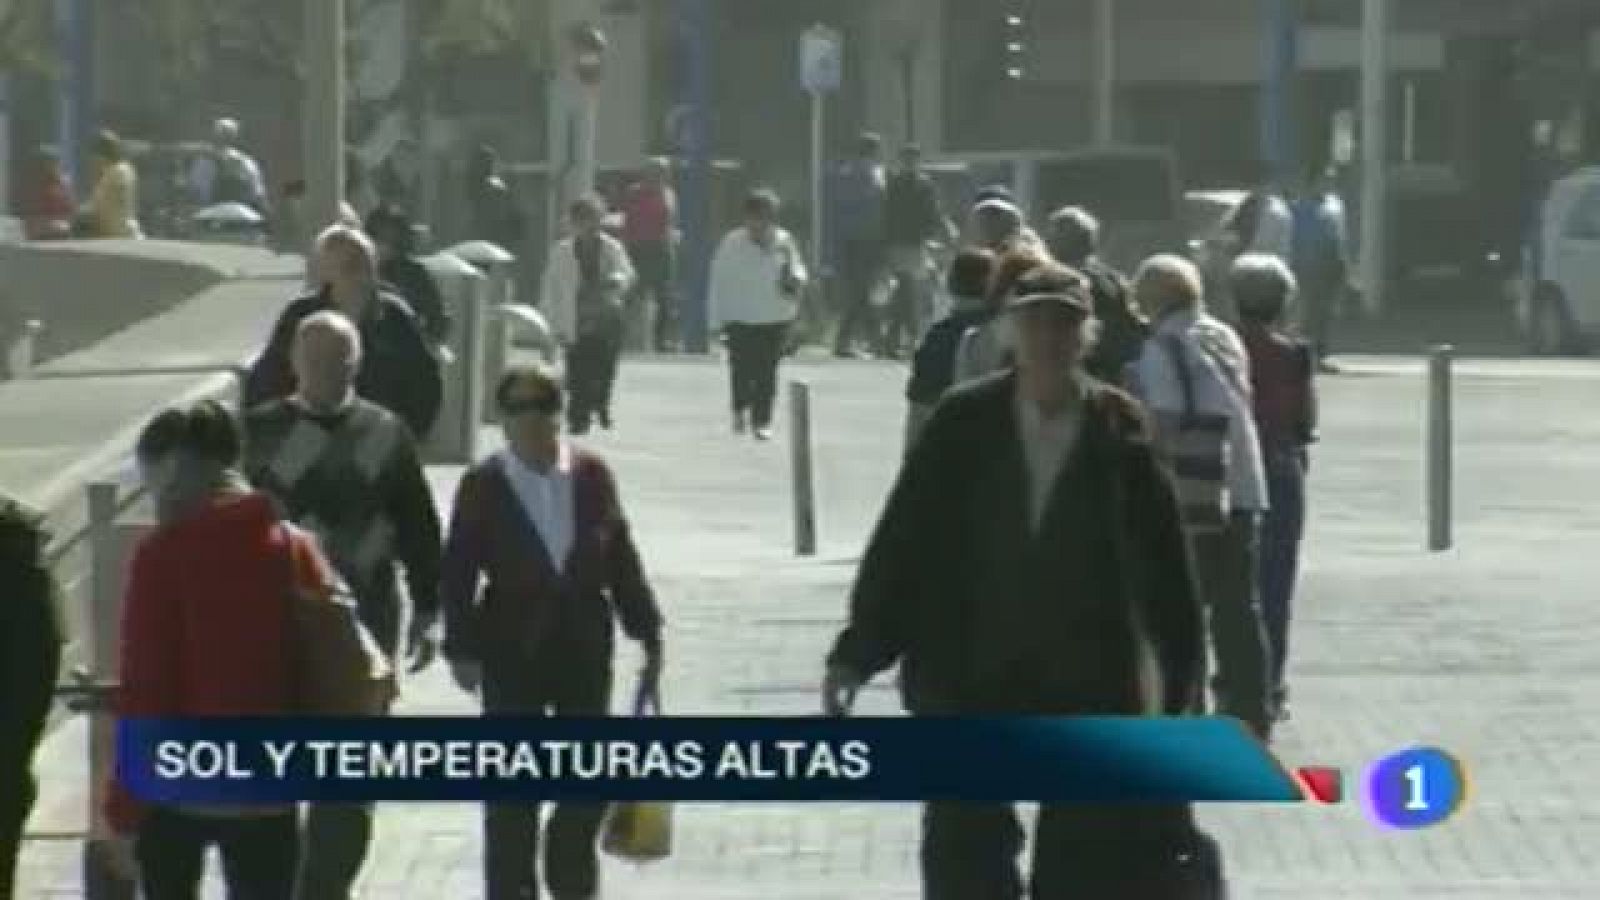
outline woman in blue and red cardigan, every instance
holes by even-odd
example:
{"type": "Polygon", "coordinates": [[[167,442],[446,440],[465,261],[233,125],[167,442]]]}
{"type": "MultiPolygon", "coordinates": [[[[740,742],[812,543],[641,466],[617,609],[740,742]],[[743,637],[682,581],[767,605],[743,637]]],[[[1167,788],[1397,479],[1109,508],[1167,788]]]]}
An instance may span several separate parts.
{"type": "MultiPolygon", "coordinates": [[[[610,469],[597,457],[564,441],[560,433],[566,394],[558,378],[539,367],[517,367],[506,372],[495,393],[509,446],[466,472],[458,489],[444,554],[441,593],[446,629],[444,652],[462,690],[480,693],[486,715],[606,716],[611,695],[615,621],[645,648],[647,660],[638,690],[641,704],[655,696],[662,660],[662,618],[633,541],[610,469]]],[[[490,899],[539,896],[536,857],[540,841],[538,806],[489,805],[486,810],[486,896],[490,899]]],[[[593,897],[598,886],[597,838],[605,807],[561,803],[552,815],[544,841],[546,879],[555,900],[593,897]]]]}

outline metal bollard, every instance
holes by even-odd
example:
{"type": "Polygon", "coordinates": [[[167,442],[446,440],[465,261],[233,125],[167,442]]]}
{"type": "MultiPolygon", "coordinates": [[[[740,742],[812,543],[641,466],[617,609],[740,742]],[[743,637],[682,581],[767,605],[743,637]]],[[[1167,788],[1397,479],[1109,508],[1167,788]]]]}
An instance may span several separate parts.
{"type": "Polygon", "coordinates": [[[77,677],[90,690],[91,712],[88,743],[89,784],[88,835],[83,858],[83,880],[85,900],[133,900],[136,885],[121,876],[111,864],[103,815],[106,781],[114,770],[115,748],[114,721],[107,709],[108,691],[92,691],[93,686],[108,685],[116,672],[122,571],[127,556],[117,529],[118,485],[101,481],[88,486],[88,507],[90,528],[91,584],[87,645],[88,669],[77,677]]]}
{"type": "Polygon", "coordinates": [[[794,496],[794,539],[796,556],[808,556],[816,554],[817,540],[811,422],[810,387],[808,383],[796,381],[790,383],[791,451],[792,477],[794,496]]]}
{"type": "Polygon", "coordinates": [[[1433,553],[1445,552],[1453,546],[1452,524],[1453,438],[1452,407],[1452,370],[1453,346],[1441,344],[1431,350],[1428,369],[1427,484],[1428,548],[1433,553]]]}
{"type": "Polygon", "coordinates": [[[37,345],[38,337],[44,328],[39,320],[29,320],[6,348],[6,376],[11,379],[22,379],[30,377],[37,358],[37,345]]]}

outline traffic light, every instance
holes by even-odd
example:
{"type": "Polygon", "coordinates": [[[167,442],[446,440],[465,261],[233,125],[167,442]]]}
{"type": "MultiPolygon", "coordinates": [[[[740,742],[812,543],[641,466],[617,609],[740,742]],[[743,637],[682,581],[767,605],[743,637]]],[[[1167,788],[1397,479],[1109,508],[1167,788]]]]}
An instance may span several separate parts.
{"type": "Polygon", "coordinates": [[[1021,81],[1026,75],[1027,39],[1027,20],[1021,3],[1012,2],[1004,18],[1004,64],[1006,78],[1013,81],[1021,81]]]}

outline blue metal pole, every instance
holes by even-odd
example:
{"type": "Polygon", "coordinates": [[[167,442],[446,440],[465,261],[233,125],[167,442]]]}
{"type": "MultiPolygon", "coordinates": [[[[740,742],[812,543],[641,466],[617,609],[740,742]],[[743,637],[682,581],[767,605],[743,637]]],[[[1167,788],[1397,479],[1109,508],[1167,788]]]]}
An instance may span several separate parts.
{"type": "Polygon", "coordinates": [[[89,139],[94,130],[92,0],[56,0],[54,9],[57,41],[65,71],[59,82],[57,126],[59,150],[68,182],[80,195],[90,187],[85,155],[89,139]]]}
{"type": "Polygon", "coordinates": [[[680,285],[687,349],[693,353],[706,353],[710,346],[708,301],[711,247],[712,145],[711,121],[713,0],[678,0],[679,28],[682,49],[683,101],[688,112],[682,142],[684,161],[680,197],[683,234],[680,273],[680,285]]]}
{"type": "Polygon", "coordinates": [[[1266,11],[1266,75],[1263,88],[1261,144],[1262,157],[1279,176],[1291,176],[1298,170],[1297,121],[1295,97],[1298,62],[1298,25],[1294,0],[1264,0],[1266,11]]]}

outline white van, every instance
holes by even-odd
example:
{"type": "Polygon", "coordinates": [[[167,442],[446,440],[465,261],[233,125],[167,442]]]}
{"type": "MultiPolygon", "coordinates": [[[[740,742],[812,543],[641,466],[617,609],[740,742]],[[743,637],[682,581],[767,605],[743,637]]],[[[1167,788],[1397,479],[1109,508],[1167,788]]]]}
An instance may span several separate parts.
{"type": "Polygon", "coordinates": [[[1584,353],[1600,330],[1600,167],[1586,167],[1576,171],[1554,183],[1543,206],[1535,232],[1525,254],[1522,280],[1515,293],[1518,321],[1532,351],[1548,355],[1584,353]]]}

